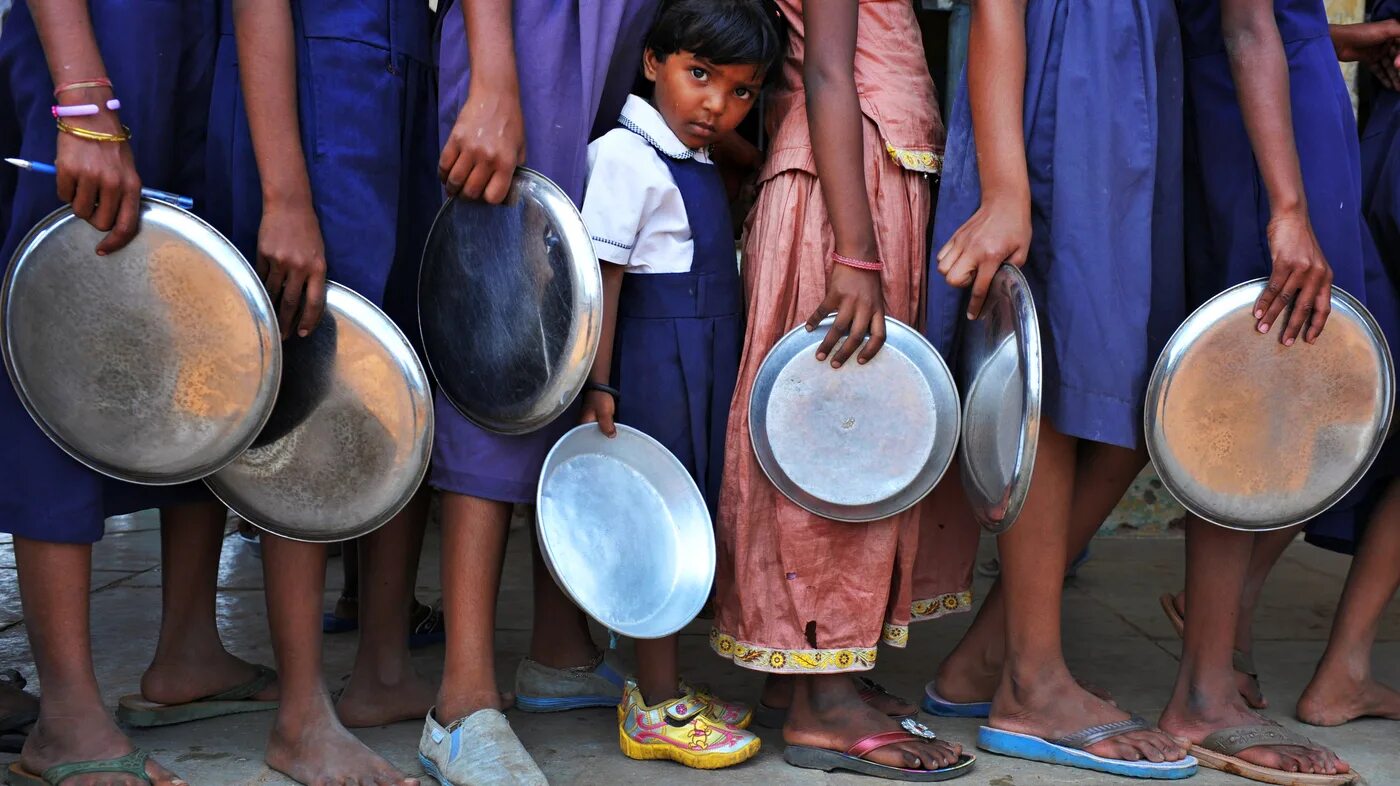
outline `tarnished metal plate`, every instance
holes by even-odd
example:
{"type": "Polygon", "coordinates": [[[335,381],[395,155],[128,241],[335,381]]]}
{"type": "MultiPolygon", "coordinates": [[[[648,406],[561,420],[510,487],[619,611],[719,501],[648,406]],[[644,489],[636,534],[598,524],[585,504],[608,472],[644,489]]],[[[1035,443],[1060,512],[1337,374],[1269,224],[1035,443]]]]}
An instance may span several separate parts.
{"type": "Polygon", "coordinates": [[[1007,531],[1017,520],[1029,490],[1038,440],[1042,387],[1042,359],[1037,315],[1030,289],[1019,269],[1004,264],[994,277],[979,317],[963,326],[959,351],[959,377],[966,395],[959,456],[963,486],[975,516],[985,529],[996,534],[1007,531]]]}
{"type": "Polygon", "coordinates": [[[540,549],[557,584],[591,617],[615,632],[635,638],[652,639],[674,634],[694,619],[708,599],[715,572],[716,555],[713,528],[703,496],[684,466],[663,445],[636,429],[618,423],[616,438],[608,439],[594,423],[573,428],[554,446],[545,463],[537,493],[537,527],[540,549]]]}
{"type": "Polygon", "coordinates": [[[163,202],[142,200],[140,231],[128,246],[100,258],[94,250],[104,235],[63,207],[32,228],[11,261],[0,297],[5,365],[21,401],[47,435],[73,458],[110,477],[153,486],[198,480],[232,461],[253,441],[271,412],[281,370],[281,354],[276,314],[260,280],[235,247],[195,215],[163,202]]]}
{"type": "Polygon", "coordinates": [[[1355,486],[1376,457],[1390,425],[1395,396],[1393,359],[1380,328],[1365,307],[1346,291],[1332,287],[1332,312],[1316,345],[1299,341],[1289,348],[1279,344],[1277,328],[1268,335],[1258,334],[1252,310],[1265,282],[1261,279],[1232,287],[1203,304],[1178,328],[1159,358],[1148,386],[1145,422],[1147,448],[1164,486],[1191,512],[1209,522],[1234,529],[1254,531],[1278,529],[1301,523],[1327,510],[1355,486]]]}
{"type": "Polygon", "coordinates": [[[863,365],[851,361],[838,370],[815,358],[816,351],[833,319],[829,316],[815,332],[800,326],[781,338],[760,366],[751,395],[749,413],[751,437],[759,465],[778,490],[802,508],[838,521],[861,522],[878,520],[908,509],[929,493],[950,465],[958,440],[959,402],[952,376],[941,357],[921,334],[897,320],[886,318],[887,342],[873,360],[863,365]]]}
{"type": "Polygon", "coordinates": [[[325,313],[318,327],[306,338],[293,337],[284,344],[285,371],[273,414],[251,449],[205,482],[226,505],[252,524],[277,535],[309,542],[333,542],[363,535],[383,525],[407,504],[425,476],[430,457],[433,429],[432,398],[426,373],[409,343],[392,321],[365,299],[344,286],[328,284],[325,313]]]}
{"type": "Polygon", "coordinates": [[[569,406],[584,384],[596,351],[602,317],[601,275],[589,234],[568,195],[542,175],[524,168],[518,170],[508,196],[502,206],[455,198],[443,204],[425,247],[420,275],[420,321],[428,363],[445,397],[467,418],[485,429],[506,434],[527,433],[550,423],[569,406]]]}

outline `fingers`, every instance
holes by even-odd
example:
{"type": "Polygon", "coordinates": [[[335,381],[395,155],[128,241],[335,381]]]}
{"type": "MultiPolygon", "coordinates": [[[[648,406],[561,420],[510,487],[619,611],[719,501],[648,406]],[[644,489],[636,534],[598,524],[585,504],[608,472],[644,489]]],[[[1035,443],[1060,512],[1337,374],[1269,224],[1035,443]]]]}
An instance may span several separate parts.
{"type": "Polygon", "coordinates": [[[324,309],[326,289],[326,282],[324,272],[319,271],[308,276],[306,284],[306,298],[298,328],[298,336],[307,337],[318,325],[324,309]]]}
{"type": "Polygon", "coordinates": [[[448,172],[444,179],[445,190],[450,198],[460,196],[468,177],[472,169],[472,161],[467,155],[459,155],[452,163],[448,172]]]}
{"type": "Polygon", "coordinates": [[[1291,302],[1299,285],[1293,280],[1292,267],[1276,264],[1271,275],[1255,305],[1254,315],[1257,320],[1257,328],[1260,333],[1267,334],[1279,315],[1291,302]]]}
{"type": "Polygon", "coordinates": [[[119,178],[115,175],[105,175],[99,180],[97,201],[91,220],[92,226],[102,232],[109,232],[113,227],[118,209],[122,200],[122,192],[119,178]]]}
{"type": "Polygon", "coordinates": [[[979,317],[991,285],[999,266],[987,264],[977,267],[968,302],[967,317],[970,321],[979,317]]]}
{"type": "Polygon", "coordinates": [[[275,304],[279,301],[285,278],[285,270],[276,261],[259,254],[259,266],[266,268],[265,285],[269,296],[275,304]]]}
{"type": "Polygon", "coordinates": [[[56,184],[58,197],[62,202],[71,204],[76,194],[78,179],[72,174],[71,169],[60,165],[57,169],[56,184]]]}
{"type": "Polygon", "coordinates": [[[279,311],[279,322],[283,339],[288,338],[291,333],[291,327],[296,317],[302,301],[303,293],[306,282],[306,275],[300,269],[291,269],[287,274],[282,290],[279,311]]]}
{"type": "Polygon", "coordinates": [[[139,180],[133,176],[125,179],[118,193],[118,201],[115,213],[115,220],[110,233],[98,244],[97,253],[103,255],[122,248],[134,238],[139,228],[141,201],[139,180]]]}
{"type": "Polygon", "coordinates": [[[614,412],[610,409],[601,412],[598,421],[600,428],[608,438],[612,438],[616,437],[616,429],[614,416],[614,412]]]}
{"type": "MultiPolygon", "coordinates": [[[[964,233],[961,227],[939,251],[936,257],[938,263],[937,268],[939,274],[947,277],[955,262],[961,255],[963,245],[964,233]]],[[[950,285],[959,286],[950,280],[950,285]]]]}
{"type": "Polygon", "coordinates": [[[94,213],[98,192],[98,184],[95,177],[83,177],[78,180],[75,193],[71,205],[74,214],[85,221],[89,221],[94,213]]]}
{"type": "Polygon", "coordinates": [[[858,355],[857,361],[860,365],[867,363],[879,352],[886,340],[886,331],[885,316],[882,309],[877,309],[871,320],[869,331],[870,337],[858,355]]]}
{"type": "Polygon", "coordinates": [[[471,200],[478,200],[482,198],[486,187],[494,174],[494,166],[486,162],[479,160],[475,162],[465,180],[465,184],[460,195],[471,200]]]}
{"type": "MultiPolygon", "coordinates": [[[[440,181],[448,188],[449,192],[454,193],[449,177],[459,158],[458,146],[455,138],[449,137],[441,152],[438,164],[438,172],[440,181]]],[[[460,182],[456,185],[456,190],[460,190],[460,182]]]]}
{"type": "Polygon", "coordinates": [[[838,309],[835,319],[817,350],[816,357],[819,361],[825,361],[835,346],[848,331],[855,315],[849,313],[849,309],[838,309]]]}
{"type": "MultiPolygon", "coordinates": [[[[813,313],[809,317],[805,324],[806,329],[810,332],[816,330],[820,324],[834,309],[829,303],[830,297],[823,301],[813,313]]],[[[818,356],[818,360],[824,360],[825,358],[823,351],[819,350],[818,356]]]]}
{"type": "Polygon", "coordinates": [[[499,167],[492,175],[484,190],[483,198],[487,203],[500,204],[506,199],[514,176],[514,168],[499,167]]]}
{"type": "MultiPolygon", "coordinates": [[[[1297,304],[1285,317],[1285,323],[1279,337],[1280,342],[1286,346],[1292,346],[1313,312],[1318,286],[1317,282],[1310,277],[1305,277],[1300,288],[1292,302],[1297,304]]],[[[1288,293],[1284,293],[1279,299],[1283,299],[1288,293]]]]}
{"type": "MultiPolygon", "coordinates": [[[[835,352],[832,358],[832,368],[840,368],[862,344],[869,334],[873,312],[862,304],[855,307],[853,317],[847,321],[847,329],[842,331],[845,337],[835,352]]],[[[836,326],[842,323],[842,316],[839,311],[836,326]]]]}

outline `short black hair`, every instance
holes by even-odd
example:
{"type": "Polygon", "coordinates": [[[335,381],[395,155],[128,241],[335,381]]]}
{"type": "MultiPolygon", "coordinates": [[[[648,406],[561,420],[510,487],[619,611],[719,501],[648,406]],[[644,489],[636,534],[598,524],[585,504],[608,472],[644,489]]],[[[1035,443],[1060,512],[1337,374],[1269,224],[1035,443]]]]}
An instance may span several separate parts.
{"type": "Polygon", "coordinates": [[[677,52],[688,51],[717,65],[754,64],[762,69],[766,80],[776,75],[787,46],[787,25],[773,0],[664,0],[646,40],[646,47],[660,59],[677,52]]]}

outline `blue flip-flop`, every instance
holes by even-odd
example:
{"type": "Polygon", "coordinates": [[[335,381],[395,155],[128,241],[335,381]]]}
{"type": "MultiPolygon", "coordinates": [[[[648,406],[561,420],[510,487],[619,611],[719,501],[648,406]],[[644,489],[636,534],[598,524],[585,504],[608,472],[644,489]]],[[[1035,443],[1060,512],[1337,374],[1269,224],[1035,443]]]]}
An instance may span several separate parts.
{"type": "Polygon", "coordinates": [[[984,726],[979,729],[977,746],[990,752],[1011,757],[1078,768],[1107,774],[1148,779],[1185,779],[1197,773],[1198,760],[1190,755],[1177,762],[1129,761],[1105,758],[1086,752],[1084,748],[1102,741],[1135,731],[1148,730],[1154,728],[1140,717],[1087,728],[1062,738],[1052,740],[984,726]]]}
{"type": "Polygon", "coordinates": [[[926,685],[924,698],[921,703],[921,708],[928,714],[941,717],[964,718],[985,718],[989,716],[991,711],[992,702],[972,702],[962,703],[949,701],[941,697],[936,690],[935,682],[931,681],[926,685]]]}

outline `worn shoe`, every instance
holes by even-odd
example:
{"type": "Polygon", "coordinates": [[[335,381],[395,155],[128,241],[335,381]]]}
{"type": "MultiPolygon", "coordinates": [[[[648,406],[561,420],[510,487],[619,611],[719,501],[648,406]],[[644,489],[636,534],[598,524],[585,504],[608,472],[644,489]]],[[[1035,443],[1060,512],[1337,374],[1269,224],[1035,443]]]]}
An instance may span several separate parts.
{"type": "Polygon", "coordinates": [[[526,712],[545,713],[579,709],[617,706],[623,691],[624,679],[621,673],[612,663],[610,657],[600,653],[592,663],[573,668],[559,669],[545,666],[528,658],[522,660],[517,670],[515,682],[516,707],[526,712]]]}
{"type": "Polygon", "coordinates": [[[445,727],[437,721],[431,709],[426,717],[419,748],[419,760],[427,774],[445,786],[548,786],[547,779],[515,735],[504,715],[495,709],[482,709],[445,727]]]}
{"type": "Polygon", "coordinates": [[[639,689],[630,685],[622,704],[623,715],[619,727],[619,744],[624,755],[635,760],[670,760],[696,769],[720,769],[747,761],[759,752],[761,741],[756,735],[712,720],[706,714],[711,706],[690,692],[681,697],[650,706],[646,705],[639,689]]]}
{"type": "Polygon", "coordinates": [[[680,684],[681,693],[693,693],[697,700],[709,705],[704,714],[711,720],[742,730],[748,728],[753,719],[753,708],[743,703],[723,700],[703,686],[690,686],[683,679],[680,684]]]}

